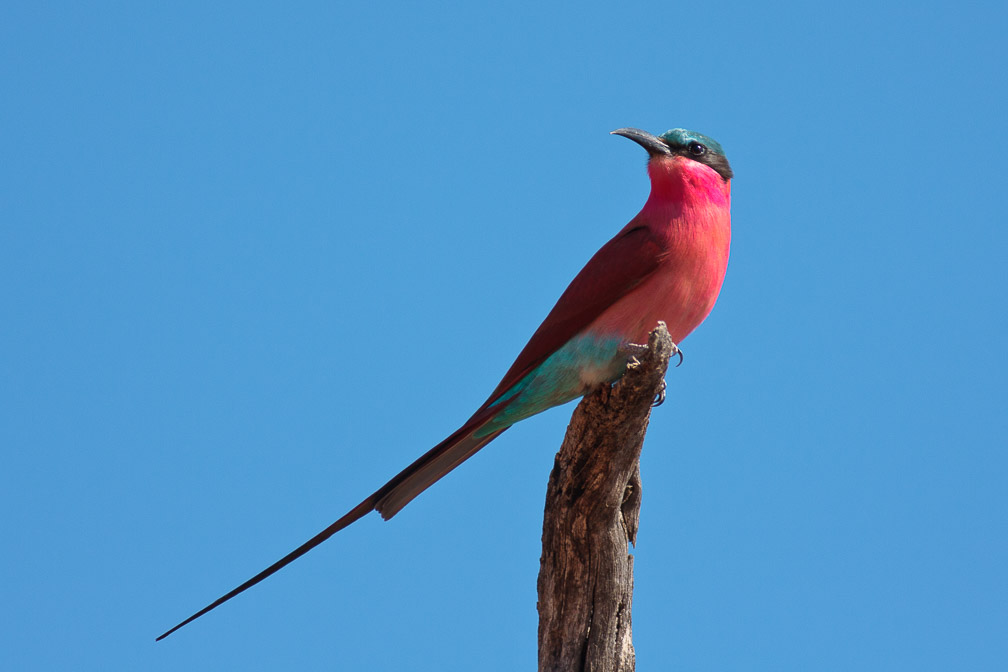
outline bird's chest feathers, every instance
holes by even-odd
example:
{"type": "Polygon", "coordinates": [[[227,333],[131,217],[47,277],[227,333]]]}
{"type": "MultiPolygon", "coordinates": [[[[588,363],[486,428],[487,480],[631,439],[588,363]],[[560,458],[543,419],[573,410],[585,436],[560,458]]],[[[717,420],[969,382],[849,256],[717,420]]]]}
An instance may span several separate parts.
{"type": "MultiPolygon", "coordinates": [[[[681,242],[672,249],[656,271],[643,283],[625,296],[601,317],[603,322],[626,327],[635,342],[644,344],[648,332],[660,321],[664,321],[674,341],[679,343],[704,320],[713,308],[724,278],[728,255],[728,240],[720,235],[713,235],[703,240],[695,239],[681,242]]],[[[602,331],[609,331],[601,323],[602,331]]]]}
{"type": "Polygon", "coordinates": [[[726,185],[709,183],[703,175],[701,180],[680,179],[664,183],[660,181],[653,185],[652,197],[637,218],[663,239],[665,250],[655,271],[638,286],[600,316],[593,328],[603,332],[621,331],[639,343],[646,342],[646,335],[660,320],[665,322],[674,341],[680,342],[704,320],[713,308],[725,277],[730,247],[730,207],[726,185]]]}

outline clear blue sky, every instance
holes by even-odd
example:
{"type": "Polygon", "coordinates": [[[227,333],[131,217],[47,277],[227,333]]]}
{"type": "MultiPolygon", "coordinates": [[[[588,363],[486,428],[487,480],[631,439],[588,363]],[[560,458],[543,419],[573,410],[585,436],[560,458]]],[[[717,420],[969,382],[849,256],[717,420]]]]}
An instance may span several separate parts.
{"type": "Polygon", "coordinates": [[[574,274],[641,207],[648,190],[642,149],[607,132],[621,126],[693,128],[720,140],[734,167],[732,260],[714,315],[684,343],[685,365],[669,374],[669,401],[654,414],[643,455],[644,492],[633,617],[639,665],[642,670],[995,670],[1008,664],[1008,484],[1006,366],[1006,11],[1003,3],[756,7],[752,3],[435,5],[209,3],[48,5],[6,2],[0,10],[0,541],[0,668],[15,670],[525,670],[535,668],[536,590],[544,486],[571,407],[521,423],[386,524],[373,514],[263,584],[157,645],[153,637],[314,534],[456,427],[484,399],[574,274]]]}

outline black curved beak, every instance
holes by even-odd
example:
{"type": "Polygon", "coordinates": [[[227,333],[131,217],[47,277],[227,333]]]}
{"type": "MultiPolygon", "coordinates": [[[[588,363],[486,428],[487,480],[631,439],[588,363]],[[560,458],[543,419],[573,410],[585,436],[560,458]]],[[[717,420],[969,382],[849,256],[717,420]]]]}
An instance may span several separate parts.
{"type": "Polygon", "coordinates": [[[619,135],[632,140],[642,146],[648,153],[652,157],[666,155],[670,155],[672,152],[669,146],[660,138],[652,134],[637,128],[621,128],[611,132],[611,134],[619,135]]]}

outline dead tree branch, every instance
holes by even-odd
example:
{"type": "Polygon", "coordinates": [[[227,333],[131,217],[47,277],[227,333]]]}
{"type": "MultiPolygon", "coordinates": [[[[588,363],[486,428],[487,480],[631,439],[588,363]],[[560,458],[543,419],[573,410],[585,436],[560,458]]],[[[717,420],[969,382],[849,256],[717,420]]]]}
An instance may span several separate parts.
{"type": "Polygon", "coordinates": [[[639,459],[653,401],[663,391],[664,377],[674,346],[663,322],[650,334],[647,351],[639,354],[620,381],[586,396],[575,410],[549,479],[543,529],[543,547],[538,585],[539,635],[539,672],[632,672],[636,664],[631,634],[631,607],[633,584],[633,559],[628,546],[636,542],[641,496],[639,459]]]}

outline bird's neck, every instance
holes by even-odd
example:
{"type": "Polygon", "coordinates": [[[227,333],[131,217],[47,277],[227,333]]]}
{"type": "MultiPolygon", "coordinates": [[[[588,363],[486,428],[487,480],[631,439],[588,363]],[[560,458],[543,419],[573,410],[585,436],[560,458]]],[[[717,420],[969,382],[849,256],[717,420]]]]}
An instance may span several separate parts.
{"type": "Polygon", "coordinates": [[[651,192],[643,211],[657,215],[670,215],[674,218],[681,217],[686,211],[707,210],[728,212],[730,208],[730,183],[723,180],[719,174],[710,167],[680,156],[653,158],[648,165],[648,171],[651,181],[651,192]]]}

